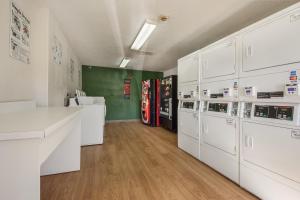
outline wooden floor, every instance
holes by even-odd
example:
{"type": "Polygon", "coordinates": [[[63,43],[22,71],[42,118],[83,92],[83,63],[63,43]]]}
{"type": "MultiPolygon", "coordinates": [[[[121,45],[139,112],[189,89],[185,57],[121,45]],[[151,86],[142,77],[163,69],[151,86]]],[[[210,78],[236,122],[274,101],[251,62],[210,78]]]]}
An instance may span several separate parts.
{"type": "Polygon", "coordinates": [[[82,148],[81,171],[77,172],[43,177],[41,179],[41,199],[46,200],[154,200],[192,200],[196,199],[203,200],[252,200],[257,199],[230,181],[203,164],[177,148],[177,136],[161,128],[151,128],[137,122],[130,123],[115,123],[106,125],[105,132],[104,145],[86,147],[82,148]]]}

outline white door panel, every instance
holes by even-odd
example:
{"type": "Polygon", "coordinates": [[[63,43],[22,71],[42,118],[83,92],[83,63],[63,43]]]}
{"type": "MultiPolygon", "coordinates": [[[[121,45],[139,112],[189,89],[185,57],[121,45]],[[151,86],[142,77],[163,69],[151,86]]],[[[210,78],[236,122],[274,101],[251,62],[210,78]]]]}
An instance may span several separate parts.
{"type": "Polygon", "coordinates": [[[197,114],[196,114],[192,112],[180,112],[179,110],[178,116],[179,128],[179,132],[185,134],[194,138],[199,138],[199,129],[198,118],[197,114]]]}
{"type": "Polygon", "coordinates": [[[300,20],[294,17],[297,13],[300,14],[300,9],[293,14],[288,15],[277,20],[245,34],[243,37],[243,70],[244,72],[288,64],[298,62],[300,61],[300,42],[299,38],[300,32],[300,20]]]}
{"type": "Polygon", "coordinates": [[[223,76],[235,74],[236,70],[236,42],[234,41],[227,41],[227,42],[214,46],[203,53],[202,57],[202,61],[203,79],[205,79],[223,76]]]}
{"type": "Polygon", "coordinates": [[[204,116],[203,119],[203,135],[204,143],[211,145],[215,147],[233,155],[237,154],[236,153],[236,145],[237,139],[236,134],[236,123],[235,119],[225,118],[220,117],[204,116]]]}
{"type": "Polygon", "coordinates": [[[271,126],[247,122],[243,122],[242,129],[242,159],[246,161],[256,165],[292,180],[296,181],[300,184],[300,161],[299,157],[300,153],[300,139],[292,137],[292,133],[293,129],[271,126]]]}
{"type": "Polygon", "coordinates": [[[183,134],[178,134],[178,147],[183,150],[195,157],[199,159],[199,139],[195,139],[183,134]]]}
{"type": "Polygon", "coordinates": [[[190,82],[199,81],[199,56],[193,55],[192,56],[188,56],[179,60],[178,63],[178,82],[181,83],[185,83],[190,82]]]}

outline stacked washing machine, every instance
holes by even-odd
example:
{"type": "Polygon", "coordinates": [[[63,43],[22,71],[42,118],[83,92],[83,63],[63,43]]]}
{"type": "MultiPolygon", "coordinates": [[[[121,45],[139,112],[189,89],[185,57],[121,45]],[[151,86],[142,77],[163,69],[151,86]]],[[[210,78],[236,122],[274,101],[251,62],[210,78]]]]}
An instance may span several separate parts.
{"type": "Polygon", "coordinates": [[[201,82],[200,86],[201,90],[201,140],[200,150],[201,154],[201,160],[205,163],[221,173],[225,176],[237,183],[239,182],[239,119],[238,115],[239,111],[238,90],[238,59],[237,52],[238,42],[235,36],[231,36],[212,45],[206,48],[202,49],[201,58],[201,82]]]}
{"type": "Polygon", "coordinates": [[[178,147],[198,159],[200,158],[199,146],[200,144],[200,125],[199,121],[200,119],[199,112],[200,102],[199,83],[200,79],[199,62],[199,56],[198,52],[197,52],[183,58],[178,61],[178,101],[179,99],[178,107],[178,147]]]}
{"type": "Polygon", "coordinates": [[[294,76],[299,75],[300,71],[296,70],[277,71],[276,66],[273,71],[277,73],[267,74],[262,73],[265,70],[257,70],[257,75],[240,78],[241,111],[240,132],[241,132],[240,163],[240,185],[263,199],[286,199],[293,200],[300,199],[300,162],[299,158],[300,150],[300,130],[299,123],[300,113],[299,82],[290,80],[294,76]]]}
{"type": "Polygon", "coordinates": [[[286,199],[293,200],[300,199],[300,103],[300,76],[300,42],[299,38],[300,32],[300,3],[274,15],[243,31],[240,36],[242,43],[241,49],[242,55],[242,63],[240,69],[240,93],[241,111],[240,132],[241,136],[240,145],[240,185],[263,199],[270,200],[279,200],[286,199]]]}
{"type": "Polygon", "coordinates": [[[199,67],[192,72],[181,63],[190,56],[182,58],[179,63],[178,75],[179,83],[179,147],[191,152],[197,152],[196,148],[191,150],[194,144],[187,140],[187,133],[200,129],[200,138],[193,141],[200,142],[198,154],[200,160],[252,193],[265,200],[300,200],[300,82],[300,2],[242,30],[216,42],[198,51],[199,67]],[[200,89],[200,100],[189,101],[193,90],[192,86],[180,84],[180,80],[193,75],[191,73],[200,74],[200,83],[194,90],[200,89]],[[195,117],[199,121],[199,125],[193,125],[195,120],[186,116],[181,112],[189,110],[197,116],[197,109],[200,109],[200,117],[195,117]],[[198,108],[197,102],[200,102],[200,108],[198,108]],[[183,124],[187,124],[185,128],[183,124]]]}

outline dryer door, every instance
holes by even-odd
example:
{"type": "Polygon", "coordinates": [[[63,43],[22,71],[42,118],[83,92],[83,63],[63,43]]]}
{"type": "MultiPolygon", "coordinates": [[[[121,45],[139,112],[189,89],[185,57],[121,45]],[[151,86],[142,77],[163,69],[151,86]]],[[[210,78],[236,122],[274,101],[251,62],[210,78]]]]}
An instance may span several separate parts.
{"type": "Polygon", "coordinates": [[[179,133],[181,133],[197,139],[199,138],[199,132],[198,115],[194,112],[184,111],[180,111],[179,109],[178,113],[179,131],[179,133]]]}
{"type": "Polygon", "coordinates": [[[255,70],[260,70],[265,68],[276,67],[283,65],[300,62],[300,56],[298,52],[300,51],[299,39],[300,29],[300,10],[298,9],[293,13],[280,18],[272,22],[259,27],[247,33],[243,37],[243,64],[242,68],[243,72],[247,72],[255,70]]]}
{"type": "Polygon", "coordinates": [[[203,137],[204,143],[205,143],[233,155],[236,155],[236,144],[238,139],[237,136],[237,124],[236,119],[213,116],[212,116],[207,115],[202,117],[203,123],[203,137]]]}
{"type": "Polygon", "coordinates": [[[257,166],[268,170],[269,171],[282,176],[289,179],[300,183],[300,161],[299,157],[300,153],[300,130],[298,129],[285,128],[276,126],[272,126],[263,124],[259,124],[251,122],[243,122],[242,127],[242,160],[244,162],[250,163],[257,166]]]}

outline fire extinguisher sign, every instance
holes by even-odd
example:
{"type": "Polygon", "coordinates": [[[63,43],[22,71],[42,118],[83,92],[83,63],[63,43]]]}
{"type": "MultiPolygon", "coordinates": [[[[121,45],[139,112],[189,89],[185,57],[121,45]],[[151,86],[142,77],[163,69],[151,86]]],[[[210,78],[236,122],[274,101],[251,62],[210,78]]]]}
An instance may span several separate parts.
{"type": "Polygon", "coordinates": [[[124,79],[124,88],[123,86],[124,94],[124,98],[126,99],[130,99],[130,94],[131,84],[131,80],[129,79],[124,79]]]}

